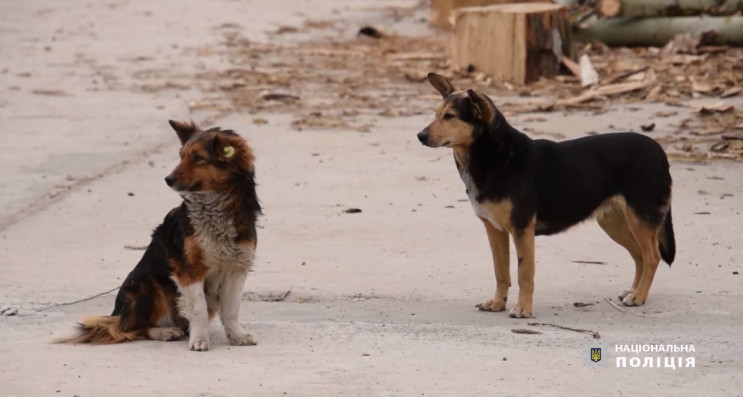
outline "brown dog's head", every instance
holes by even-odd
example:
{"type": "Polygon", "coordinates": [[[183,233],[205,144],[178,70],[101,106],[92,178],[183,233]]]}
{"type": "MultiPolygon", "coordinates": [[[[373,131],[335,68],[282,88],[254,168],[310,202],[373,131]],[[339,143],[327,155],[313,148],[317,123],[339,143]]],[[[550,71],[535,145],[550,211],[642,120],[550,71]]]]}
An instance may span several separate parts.
{"type": "Polygon", "coordinates": [[[227,192],[233,186],[235,181],[254,174],[254,157],[252,151],[243,138],[232,131],[213,128],[203,131],[193,123],[178,122],[170,120],[170,124],[177,134],[182,144],[180,152],[181,161],[175,168],[172,173],[165,178],[167,185],[180,192],[204,192],[208,191],[227,192]]]}
{"type": "Polygon", "coordinates": [[[443,101],[436,109],[436,119],[416,135],[421,143],[430,147],[449,147],[468,146],[477,136],[488,127],[492,127],[502,116],[488,97],[471,89],[466,91],[458,90],[443,76],[433,73],[428,73],[428,82],[442,95],[443,101]]]}

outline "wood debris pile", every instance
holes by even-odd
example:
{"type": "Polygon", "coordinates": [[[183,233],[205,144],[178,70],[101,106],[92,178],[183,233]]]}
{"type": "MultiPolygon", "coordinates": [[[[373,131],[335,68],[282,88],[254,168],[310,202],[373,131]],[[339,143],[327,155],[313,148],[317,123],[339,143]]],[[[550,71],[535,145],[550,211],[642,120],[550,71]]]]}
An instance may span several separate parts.
{"type": "MultiPolygon", "coordinates": [[[[202,100],[188,104],[192,110],[205,109],[224,114],[236,111],[254,114],[268,112],[295,115],[291,126],[297,130],[314,129],[330,129],[368,131],[377,118],[406,116],[431,113],[438,96],[425,81],[426,72],[436,72],[448,76],[457,86],[482,90],[492,96],[504,114],[581,110],[601,113],[618,104],[661,102],[677,106],[690,99],[704,99],[707,107],[696,109],[679,107],[678,114],[689,116],[675,127],[677,131],[647,131],[656,139],[677,152],[678,156],[695,160],[718,158],[743,160],[740,134],[743,129],[743,109],[726,105],[728,98],[739,96],[743,85],[743,48],[704,45],[693,37],[679,37],[666,47],[611,48],[599,43],[587,44],[577,52],[578,56],[586,54],[598,76],[598,82],[582,87],[579,68],[566,66],[560,75],[524,86],[496,82],[476,70],[456,70],[449,64],[450,42],[447,34],[412,37],[396,35],[364,27],[364,33],[348,40],[315,39],[295,44],[259,44],[242,37],[237,30],[225,32],[225,40],[219,47],[193,49],[194,57],[220,56],[234,66],[227,69],[202,71],[193,77],[205,95],[202,100]]],[[[295,34],[293,29],[282,27],[280,34],[295,34]]],[[[325,29],[332,29],[332,23],[318,25],[325,29]]]]}

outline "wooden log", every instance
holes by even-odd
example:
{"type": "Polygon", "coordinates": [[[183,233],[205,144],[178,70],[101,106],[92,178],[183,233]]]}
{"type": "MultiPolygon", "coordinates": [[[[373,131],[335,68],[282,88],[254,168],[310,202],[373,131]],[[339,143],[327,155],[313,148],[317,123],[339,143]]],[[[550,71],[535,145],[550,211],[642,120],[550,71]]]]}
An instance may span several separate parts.
{"type": "Polygon", "coordinates": [[[743,3],[739,0],[599,0],[595,8],[598,14],[606,18],[625,17],[650,17],[673,16],[684,16],[705,14],[710,15],[732,15],[739,11],[743,11],[743,3]]]}
{"type": "Polygon", "coordinates": [[[548,77],[557,73],[563,57],[572,58],[572,48],[571,29],[568,10],[564,7],[549,3],[524,3],[479,7],[462,8],[455,12],[455,30],[453,38],[453,65],[463,69],[471,67],[492,77],[497,81],[524,84],[534,81],[543,76],[548,77]]]}
{"type": "Polygon", "coordinates": [[[431,26],[447,30],[453,29],[453,14],[455,10],[465,7],[482,6],[503,4],[512,3],[535,2],[544,2],[550,0],[431,0],[431,13],[429,21],[431,26]]]}
{"type": "Polygon", "coordinates": [[[705,34],[705,44],[726,44],[743,45],[743,16],[713,17],[667,17],[634,19],[628,18],[604,19],[594,18],[583,23],[573,31],[573,40],[581,42],[599,41],[611,46],[663,46],[676,35],[686,33],[696,35],[705,34]]]}

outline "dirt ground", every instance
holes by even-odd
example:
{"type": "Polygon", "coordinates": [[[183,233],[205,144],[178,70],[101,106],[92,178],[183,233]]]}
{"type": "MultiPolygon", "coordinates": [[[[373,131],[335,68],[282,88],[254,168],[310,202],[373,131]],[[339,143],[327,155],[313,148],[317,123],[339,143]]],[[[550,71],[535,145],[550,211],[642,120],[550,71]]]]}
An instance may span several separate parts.
{"type": "MultiPolygon", "coordinates": [[[[737,396],[743,391],[742,299],[743,162],[673,162],[673,208],[678,250],[674,266],[660,266],[647,305],[619,311],[607,302],[630,284],[634,269],[628,255],[591,222],[554,237],[538,239],[534,320],[510,319],[506,313],[478,313],[474,305],[491,297],[495,284],[485,233],[469,206],[449,152],[421,147],[414,135],[431,120],[436,96],[412,74],[402,88],[396,78],[363,87],[362,97],[331,68],[326,81],[271,79],[269,74],[295,62],[293,53],[270,50],[277,46],[302,46],[302,40],[353,41],[358,27],[371,24],[407,37],[429,36],[424,10],[411,1],[283,0],[148,1],[30,0],[0,4],[0,122],[2,126],[0,203],[0,396],[115,396],[148,395],[215,396],[298,396],[611,395],[737,396]],[[259,341],[256,347],[230,347],[217,324],[212,324],[213,349],[206,353],[190,353],[185,342],[141,342],[112,346],[73,346],[48,343],[86,314],[106,314],[112,309],[116,288],[141,255],[150,231],[180,199],[161,180],[177,162],[177,140],[166,123],[168,118],[193,120],[235,129],[248,138],[257,155],[258,193],[266,212],[260,223],[257,263],[247,282],[241,322],[259,341]],[[616,368],[612,356],[604,369],[585,367],[582,353],[591,336],[553,327],[527,325],[534,321],[597,331],[607,346],[644,344],[694,344],[695,368],[616,368]],[[269,55],[235,57],[235,45],[269,55]],[[244,103],[235,99],[236,88],[262,99],[244,103]],[[542,334],[516,334],[511,330],[526,328],[542,334]],[[418,95],[400,102],[402,92],[418,95]]],[[[593,132],[638,128],[659,113],[653,134],[672,134],[693,109],[660,103],[609,105],[602,111],[514,112],[510,122],[536,138],[571,139],[593,132]]],[[[739,109],[743,102],[738,96],[725,101],[739,109]]]]}

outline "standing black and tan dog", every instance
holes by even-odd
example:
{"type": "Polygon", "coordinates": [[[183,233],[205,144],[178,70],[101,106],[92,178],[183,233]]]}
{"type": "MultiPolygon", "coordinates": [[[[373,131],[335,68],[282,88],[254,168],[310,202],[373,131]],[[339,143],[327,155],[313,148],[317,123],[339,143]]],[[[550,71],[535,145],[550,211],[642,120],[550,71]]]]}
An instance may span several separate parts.
{"type": "Polygon", "coordinates": [[[549,140],[533,140],[509,125],[490,98],[473,90],[459,91],[444,77],[431,73],[427,79],[445,100],[436,108],[436,119],[418,134],[418,139],[426,146],[452,148],[456,164],[475,213],[484,223],[492,252],[496,279],[496,290],[494,298],[478,305],[482,311],[505,311],[508,291],[511,284],[509,268],[509,235],[513,238],[518,257],[519,298],[516,305],[510,312],[510,317],[531,317],[533,306],[535,256],[534,245],[535,235],[555,234],[587,219],[595,218],[609,237],[629,251],[635,263],[635,274],[631,289],[622,292],[619,297],[626,306],[644,305],[661,258],[670,265],[674,261],[675,245],[671,214],[671,179],[668,160],[661,146],[652,139],[636,133],[615,133],[586,137],[557,143],[549,140]]]}
{"type": "Polygon", "coordinates": [[[193,124],[169,121],[182,143],[180,164],[164,180],[183,197],[182,204],[168,213],[163,222],[153,233],[152,240],[139,263],[130,273],[119,290],[112,315],[85,318],[79,325],[77,335],[57,341],[71,343],[118,343],[140,339],[173,340],[189,334],[189,349],[196,351],[209,350],[208,324],[215,313],[219,314],[229,341],[234,345],[256,345],[252,337],[243,331],[238,318],[241,297],[247,274],[252,264],[257,241],[256,221],[261,209],[256,196],[254,176],[254,157],[251,149],[241,137],[232,131],[214,128],[203,131],[193,124]]]}

